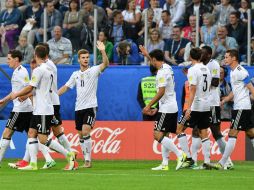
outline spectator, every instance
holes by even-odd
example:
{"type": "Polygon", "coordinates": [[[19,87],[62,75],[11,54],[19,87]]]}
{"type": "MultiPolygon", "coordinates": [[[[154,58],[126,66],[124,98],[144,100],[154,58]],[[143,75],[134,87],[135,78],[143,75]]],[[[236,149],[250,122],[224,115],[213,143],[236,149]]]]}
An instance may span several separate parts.
{"type": "MultiPolygon", "coordinates": [[[[113,45],[110,41],[106,40],[108,39],[108,36],[106,32],[105,31],[101,31],[100,33],[99,31],[98,41],[99,41],[103,42],[105,46],[105,50],[108,58],[110,62],[112,61],[113,51],[113,45]]],[[[101,52],[97,49],[97,62],[98,64],[102,63],[103,59],[102,61],[102,56],[101,52]]]]}
{"type": "MultiPolygon", "coordinates": [[[[153,22],[155,22],[158,26],[161,20],[161,14],[163,10],[163,9],[158,7],[158,0],[149,0],[149,4],[151,9],[152,9],[154,13],[153,22]]],[[[143,10],[142,14],[142,18],[144,18],[144,16],[145,10],[149,9],[147,8],[143,10]]]]}
{"type": "Polygon", "coordinates": [[[239,12],[232,12],[229,17],[229,21],[230,23],[227,27],[228,32],[228,36],[235,38],[239,46],[239,53],[243,55],[243,54],[247,54],[247,26],[241,22],[240,21],[240,16],[239,12]]]}
{"type": "Polygon", "coordinates": [[[113,11],[116,10],[120,10],[120,11],[124,10],[127,4],[127,0],[107,0],[109,1],[105,1],[105,8],[107,9],[105,9],[109,18],[112,18],[113,11]]]}
{"type": "Polygon", "coordinates": [[[199,13],[199,22],[200,20],[199,26],[202,26],[203,22],[202,24],[202,18],[205,13],[213,12],[212,11],[212,7],[211,7],[206,4],[202,3],[202,0],[192,0],[192,3],[188,6],[187,6],[185,14],[185,22],[188,23],[189,21],[190,16],[192,15],[196,15],[196,12],[198,9],[199,13]]]}
{"type": "MultiPolygon", "coordinates": [[[[147,17],[148,25],[148,31],[149,33],[151,29],[156,28],[156,22],[153,21],[154,14],[153,9],[149,8],[145,10],[148,11],[148,19],[147,17]]],[[[144,41],[145,25],[145,21],[143,17],[142,19],[141,25],[141,29],[138,33],[139,38],[137,42],[138,45],[144,45],[144,41]]]]}
{"type": "Polygon", "coordinates": [[[83,20],[83,16],[81,12],[79,10],[79,4],[78,0],[71,0],[69,4],[69,11],[66,12],[65,15],[63,23],[63,36],[67,38],[72,42],[73,52],[77,52],[80,48],[80,35],[82,27],[83,20]]]}
{"type": "MultiPolygon", "coordinates": [[[[225,97],[229,95],[232,90],[231,88],[231,84],[226,81],[226,78],[228,74],[228,69],[225,67],[221,66],[220,69],[220,96],[221,100],[225,97]]],[[[226,121],[230,121],[231,119],[231,112],[233,108],[233,103],[231,100],[230,102],[226,102],[221,109],[221,120],[226,121]]]]}
{"type": "Polygon", "coordinates": [[[201,28],[200,34],[201,38],[201,41],[206,45],[211,46],[211,45],[213,41],[216,37],[217,26],[215,24],[214,26],[215,20],[214,15],[210,13],[206,13],[205,15],[204,13],[203,20],[203,24],[204,24],[201,28]]]}
{"type": "Polygon", "coordinates": [[[93,49],[94,33],[93,24],[94,20],[93,22],[93,17],[91,16],[87,17],[86,16],[87,20],[83,25],[83,29],[82,27],[80,38],[81,42],[81,48],[84,49],[88,50],[90,54],[93,54],[93,49]]]}
{"type": "Polygon", "coordinates": [[[170,12],[171,18],[171,22],[176,25],[179,25],[183,26],[184,24],[185,5],[184,1],[180,0],[166,0],[166,2],[163,7],[163,10],[168,10],[170,12]]]}
{"type": "Polygon", "coordinates": [[[72,54],[72,45],[69,39],[62,37],[62,30],[60,26],[55,26],[54,29],[54,38],[51,39],[47,42],[49,46],[50,50],[50,51],[49,55],[52,61],[56,64],[68,64],[72,63],[70,61],[72,54]]]}
{"type": "Polygon", "coordinates": [[[196,31],[192,31],[191,34],[191,41],[186,44],[185,49],[184,56],[184,60],[185,62],[190,61],[189,59],[190,51],[193,47],[194,49],[196,45],[196,31]]]}
{"type": "MultiPolygon", "coordinates": [[[[156,94],[157,93],[156,86],[156,76],[157,70],[154,66],[150,65],[150,70],[151,76],[149,76],[142,78],[139,84],[138,88],[137,99],[142,110],[143,110],[144,107],[150,103],[152,99],[156,94]]],[[[143,114],[143,121],[155,121],[156,115],[151,116],[143,114]]],[[[158,103],[157,103],[152,106],[152,109],[158,109],[158,103]]]]}
{"type": "Polygon", "coordinates": [[[132,41],[130,40],[125,40],[119,43],[114,45],[113,54],[113,62],[122,65],[136,65],[140,64],[141,60],[141,59],[137,45],[132,41]]]}
{"type": "Polygon", "coordinates": [[[229,16],[231,12],[235,11],[234,7],[230,4],[230,0],[221,0],[221,4],[215,6],[213,12],[214,15],[215,13],[217,24],[220,25],[225,25],[229,24],[229,16]]]}
{"type": "MultiPolygon", "coordinates": [[[[219,26],[217,30],[217,38],[215,39],[214,40],[211,47],[212,47],[213,51],[213,58],[218,60],[219,62],[223,60],[224,60],[224,56],[227,50],[230,49],[238,49],[238,45],[236,41],[233,37],[228,37],[228,32],[226,26],[219,26]]],[[[223,65],[223,63],[220,64],[223,65]]]]}
{"type": "Polygon", "coordinates": [[[136,8],[140,10],[140,11],[144,9],[145,4],[145,0],[135,0],[135,2],[136,8]]]}
{"type": "MultiPolygon", "coordinates": [[[[53,30],[55,26],[62,26],[62,16],[60,12],[54,8],[54,4],[53,0],[48,0],[43,4],[45,4],[47,15],[47,21],[48,19],[47,28],[47,35],[48,39],[52,37],[53,35],[53,30]]],[[[37,30],[36,35],[37,42],[41,42],[43,41],[44,25],[44,13],[42,13],[41,18],[40,28],[37,30]]]]}
{"type": "Polygon", "coordinates": [[[89,19],[92,23],[93,25],[94,21],[94,10],[97,9],[98,16],[97,19],[98,29],[101,30],[106,28],[108,24],[108,19],[106,13],[103,8],[99,7],[96,4],[95,6],[92,0],[84,0],[83,6],[83,10],[82,8],[81,12],[84,16],[84,18],[83,19],[86,24],[88,24],[87,22],[89,19]],[[87,17],[91,17],[88,19],[87,21],[87,17]]]}
{"type": "Polygon", "coordinates": [[[109,30],[109,33],[110,41],[114,43],[114,44],[118,43],[126,38],[125,35],[126,31],[125,22],[124,22],[122,14],[120,10],[114,10],[112,16],[113,14],[113,22],[109,30]]]}
{"type": "Polygon", "coordinates": [[[149,34],[150,34],[149,36],[147,48],[147,51],[150,52],[155,49],[159,49],[161,50],[163,49],[165,44],[163,40],[161,38],[160,33],[158,29],[154,28],[155,29],[151,29],[149,34]]]}
{"type": "Polygon", "coordinates": [[[254,63],[254,37],[252,37],[251,40],[251,64],[253,67],[254,63]]]}
{"type": "Polygon", "coordinates": [[[196,31],[196,16],[194,15],[190,15],[189,18],[189,26],[185,26],[182,30],[182,37],[187,38],[185,39],[191,40],[191,33],[194,31],[196,31]]]}
{"type": "Polygon", "coordinates": [[[22,54],[23,59],[21,63],[22,64],[30,64],[31,60],[32,61],[34,54],[34,49],[32,45],[27,43],[27,37],[23,35],[20,35],[19,38],[19,43],[18,41],[19,45],[16,48],[16,50],[19,50],[22,54]]]}
{"type": "Polygon", "coordinates": [[[15,47],[15,38],[19,33],[19,27],[21,20],[21,13],[19,9],[15,8],[15,1],[13,0],[6,0],[6,5],[5,3],[6,9],[0,12],[0,20],[1,28],[0,26],[1,45],[0,50],[3,54],[3,48],[6,42],[7,42],[8,48],[10,49],[14,49],[15,47]]]}
{"type": "Polygon", "coordinates": [[[247,12],[250,8],[251,10],[251,4],[250,0],[241,0],[240,7],[238,10],[240,13],[240,17],[241,21],[247,24],[248,18],[247,12]]]}
{"type": "Polygon", "coordinates": [[[179,26],[174,26],[173,28],[173,32],[172,39],[166,41],[165,44],[164,48],[165,54],[165,59],[169,64],[173,65],[177,65],[183,62],[184,60],[184,53],[186,45],[189,41],[190,40],[181,37],[181,27],[179,26]]]}
{"type": "Polygon", "coordinates": [[[128,0],[128,2],[126,8],[122,13],[124,20],[126,23],[126,37],[127,39],[131,39],[135,42],[137,42],[138,36],[139,38],[138,33],[140,30],[141,13],[139,9],[137,9],[135,4],[135,0],[128,0]]]}
{"type": "Polygon", "coordinates": [[[40,28],[41,18],[41,16],[43,12],[43,8],[41,7],[40,0],[31,0],[31,5],[28,6],[24,13],[24,18],[26,22],[26,26],[31,25],[28,28],[24,27],[21,33],[23,35],[27,35],[27,40],[28,44],[34,45],[35,39],[35,35],[36,31],[40,28]]]}
{"type": "Polygon", "coordinates": [[[170,39],[172,34],[173,26],[172,22],[171,24],[171,19],[170,12],[166,10],[164,10],[162,11],[161,20],[159,24],[159,29],[161,36],[164,41],[170,39]]]}

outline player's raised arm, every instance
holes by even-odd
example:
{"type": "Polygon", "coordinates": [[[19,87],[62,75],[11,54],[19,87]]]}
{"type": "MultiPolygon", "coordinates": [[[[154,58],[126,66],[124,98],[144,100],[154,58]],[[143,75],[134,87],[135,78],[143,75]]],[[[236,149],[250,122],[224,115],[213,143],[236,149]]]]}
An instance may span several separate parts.
{"type": "Polygon", "coordinates": [[[101,53],[102,55],[102,61],[103,61],[101,65],[100,64],[100,68],[101,72],[105,70],[108,66],[109,65],[109,61],[105,50],[105,46],[103,42],[97,41],[97,47],[101,53]]]}

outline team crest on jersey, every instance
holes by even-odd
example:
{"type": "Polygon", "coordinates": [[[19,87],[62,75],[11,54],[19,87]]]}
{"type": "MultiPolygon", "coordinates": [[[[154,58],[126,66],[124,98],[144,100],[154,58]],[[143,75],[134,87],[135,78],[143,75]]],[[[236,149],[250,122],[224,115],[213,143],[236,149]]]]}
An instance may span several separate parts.
{"type": "Polygon", "coordinates": [[[213,69],[212,72],[215,76],[217,73],[217,69],[213,69]]]}
{"type": "Polygon", "coordinates": [[[35,76],[32,76],[32,77],[31,81],[34,82],[38,81],[37,80],[35,76]]]}
{"type": "Polygon", "coordinates": [[[193,77],[191,75],[189,78],[190,83],[193,79],[193,77]]]}
{"type": "Polygon", "coordinates": [[[162,78],[159,78],[159,83],[164,83],[165,82],[165,78],[164,77],[160,77],[162,78]]]}
{"type": "Polygon", "coordinates": [[[25,82],[29,82],[29,78],[27,77],[25,77],[24,80],[25,82]]]}

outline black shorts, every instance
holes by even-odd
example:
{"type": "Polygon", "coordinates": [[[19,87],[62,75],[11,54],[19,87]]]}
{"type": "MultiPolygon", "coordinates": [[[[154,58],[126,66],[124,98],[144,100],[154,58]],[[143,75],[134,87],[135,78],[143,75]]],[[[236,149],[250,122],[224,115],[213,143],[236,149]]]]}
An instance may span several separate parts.
{"type": "Polygon", "coordinates": [[[185,112],[181,115],[180,120],[177,122],[180,124],[184,125],[184,126],[193,128],[197,127],[199,129],[206,129],[210,127],[211,119],[211,115],[210,111],[201,112],[193,111],[192,111],[190,115],[191,116],[189,120],[187,120],[184,118],[185,112]]]}
{"type": "Polygon", "coordinates": [[[23,132],[25,130],[27,132],[28,132],[31,118],[32,116],[32,112],[11,112],[8,120],[6,126],[6,128],[8,128],[14,131],[23,132]]]}
{"type": "Polygon", "coordinates": [[[57,126],[62,124],[62,121],[60,111],[60,105],[56,105],[52,106],[54,107],[54,126],[57,126]]]}
{"type": "Polygon", "coordinates": [[[166,133],[170,132],[172,133],[176,133],[177,123],[178,112],[174,113],[164,113],[158,112],[156,116],[156,118],[154,128],[155,131],[166,132],[166,133]]]}
{"type": "Polygon", "coordinates": [[[231,127],[229,128],[243,131],[245,131],[249,129],[254,128],[254,111],[252,110],[233,110],[232,113],[231,127]]]}
{"type": "Polygon", "coordinates": [[[82,131],[82,127],[84,124],[87,125],[91,126],[92,129],[93,127],[95,122],[96,116],[96,108],[90,108],[86,109],[75,111],[75,118],[76,130],[81,131],[82,131]]]}
{"type": "Polygon", "coordinates": [[[211,109],[211,125],[220,125],[221,121],[221,110],[220,106],[212,106],[211,109]]]}
{"type": "Polygon", "coordinates": [[[33,115],[30,123],[30,128],[36,129],[39,134],[42,134],[49,135],[50,133],[51,126],[54,125],[54,120],[53,115],[33,115]]]}

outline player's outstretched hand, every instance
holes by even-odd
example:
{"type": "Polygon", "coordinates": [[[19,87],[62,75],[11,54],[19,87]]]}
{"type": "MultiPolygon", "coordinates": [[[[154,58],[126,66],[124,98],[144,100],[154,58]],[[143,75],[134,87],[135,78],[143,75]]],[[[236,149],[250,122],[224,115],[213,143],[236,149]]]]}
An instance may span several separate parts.
{"type": "Polygon", "coordinates": [[[105,51],[105,46],[103,42],[99,41],[97,41],[97,47],[99,50],[100,51],[105,51]]]}
{"type": "Polygon", "coordinates": [[[139,48],[142,54],[147,57],[149,56],[149,54],[145,47],[141,45],[139,45],[139,48]]]}

